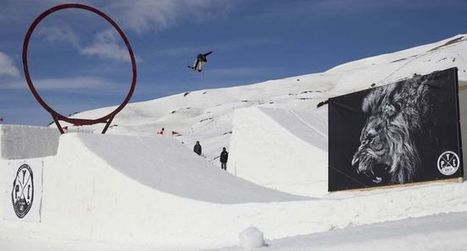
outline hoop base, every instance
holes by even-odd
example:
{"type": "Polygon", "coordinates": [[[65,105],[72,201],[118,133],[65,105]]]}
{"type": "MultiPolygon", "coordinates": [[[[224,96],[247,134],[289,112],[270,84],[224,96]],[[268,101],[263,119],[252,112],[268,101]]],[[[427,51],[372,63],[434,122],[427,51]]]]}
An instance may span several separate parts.
{"type": "MultiPolygon", "coordinates": [[[[104,128],[101,133],[104,134],[105,134],[110,125],[112,121],[115,116],[115,114],[114,114],[108,118],[108,119],[100,121],[100,119],[97,123],[106,123],[105,127],[104,128]]],[[[52,116],[54,122],[57,127],[57,128],[61,134],[63,134],[65,133],[64,129],[61,125],[58,118],[56,116],[52,116]]],[[[73,121],[82,121],[85,123],[73,123],[73,125],[78,126],[87,125],[96,124],[96,122],[97,121],[92,121],[92,123],[87,123],[85,122],[89,120],[82,120],[78,119],[73,121]]]]}

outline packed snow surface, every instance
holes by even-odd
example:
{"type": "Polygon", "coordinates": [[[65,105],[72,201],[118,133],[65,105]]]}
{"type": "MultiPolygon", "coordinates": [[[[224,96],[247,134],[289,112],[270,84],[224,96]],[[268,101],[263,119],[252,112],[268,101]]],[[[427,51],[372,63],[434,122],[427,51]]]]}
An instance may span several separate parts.
{"type": "MultiPolygon", "coordinates": [[[[388,222],[362,226],[352,226],[345,229],[336,229],[326,232],[297,236],[274,240],[269,240],[265,232],[265,246],[259,249],[249,249],[264,251],[289,251],[293,250],[322,251],[336,251],[371,250],[391,251],[395,250],[406,251],[444,250],[449,251],[465,250],[467,243],[467,228],[465,223],[467,219],[467,212],[414,218],[398,221],[388,222]]],[[[153,251],[157,249],[133,244],[114,245],[103,243],[86,243],[74,241],[62,242],[52,239],[38,242],[29,240],[13,241],[0,236],[0,250],[7,250],[60,251],[64,250],[75,251],[153,251]]],[[[239,245],[230,247],[211,249],[205,249],[205,251],[243,251],[248,250],[239,245]]]]}
{"type": "MultiPolygon", "coordinates": [[[[467,244],[467,240],[465,237],[467,234],[467,213],[463,213],[443,214],[439,215],[408,219],[401,221],[388,222],[363,226],[354,226],[343,229],[332,230],[327,232],[286,238],[275,240],[266,240],[266,247],[258,250],[265,251],[288,251],[292,250],[323,251],[342,251],[365,250],[391,251],[395,250],[406,251],[444,250],[449,251],[466,250],[467,244]]],[[[235,247],[215,249],[217,251],[242,251],[247,250],[240,245],[235,247]]]]}
{"type": "Polygon", "coordinates": [[[83,145],[93,153],[106,161],[108,165],[130,178],[153,189],[191,199],[222,204],[304,200],[304,197],[290,195],[256,185],[243,179],[239,179],[212,165],[174,140],[161,137],[151,137],[107,136],[88,134],[83,134],[78,136],[83,145]],[[110,146],[120,146],[115,148],[110,146]]]}

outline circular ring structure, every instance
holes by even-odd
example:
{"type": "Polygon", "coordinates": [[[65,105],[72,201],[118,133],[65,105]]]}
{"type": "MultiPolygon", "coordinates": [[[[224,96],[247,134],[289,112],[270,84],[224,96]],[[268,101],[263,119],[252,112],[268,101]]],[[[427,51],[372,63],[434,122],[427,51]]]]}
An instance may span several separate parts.
{"type": "MultiPolygon", "coordinates": [[[[117,23],[104,13],[97,9],[84,4],[71,3],[67,4],[63,4],[55,6],[45,11],[34,20],[30,26],[25,36],[23,44],[22,56],[23,68],[25,77],[30,90],[35,98],[43,108],[49,112],[58,124],[57,120],[62,120],[77,125],[89,125],[99,123],[108,123],[106,127],[107,128],[110,122],[116,114],[122,110],[129,101],[134,91],[137,80],[137,71],[136,62],[133,50],[128,39],[117,23]],[[35,88],[29,72],[28,59],[28,50],[31,37],[34,31],[41,21],[42,21],[48,16],[53,13],[65,9],[80,9],[92,12],[108,21],[118,33],[123,40],[128,50],[131,61],[132,71],[132,78],[130,87],[126,97],[118,107],[110,113],[102,117],[95,119],[89,119],[69,118],[59,113],[50,107],[41,97],[35,88]]],[[[104,133],[106,129],[102,132],[104,133]]]]}

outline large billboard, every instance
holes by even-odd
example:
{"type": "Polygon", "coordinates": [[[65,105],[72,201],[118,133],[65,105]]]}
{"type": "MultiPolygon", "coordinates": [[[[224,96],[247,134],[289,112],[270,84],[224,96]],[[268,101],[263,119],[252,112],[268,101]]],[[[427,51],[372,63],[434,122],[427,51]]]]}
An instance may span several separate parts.
{"type": "Polygon", "coordinates": [[[416,75],[412,78],[392,84],[349,94],[329,99],[329,191],[352,189],[454,178],[463,176],[462,151],[459,117],[457,67],[435,72],[424,76],[416,75]]]}

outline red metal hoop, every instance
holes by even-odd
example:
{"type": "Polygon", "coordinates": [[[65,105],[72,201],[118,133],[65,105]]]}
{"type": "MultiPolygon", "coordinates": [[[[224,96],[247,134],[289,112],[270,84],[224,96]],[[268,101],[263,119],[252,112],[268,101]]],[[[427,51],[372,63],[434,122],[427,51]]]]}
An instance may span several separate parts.
{"type": "Polygon", "coordinates": [[[30,26],[24,39],[23,46],[22,57],[24,74],[28,85],[34,97],[43,108],[50,113],[61,134],[65,133],[61,125],[60,126],[59,120],[65,121],[74,125],[90,125],[100,123],[107,123],[102,132],[104,134],[108,128],[111,122],[118,112],[120,112],[126,105],[129,101],[135,89],[137,78],[137,71],[136,62],[132,48],[126,36],[117,24],[117,23],[104,13],[95,8],[82,4],[70,3],[72,4],[60,4],[45,11],[36,18],[30,26]],[[57,112],[48,105],[41,97],[35,88],[29,72],[28,63],[28,52],[29,42],[33,32],[40,22],[49,15],[60,10],[67,9],[74,9],[72,8],[86,10],[94,13],[108,21],[119,34],[123,40],[128,50],[130,56],[132,68],[132,79],[130,88],[127,95],[120,105],[113,111],[107,115],[96,119],[87,119],[69,118],[57,112]]]}

